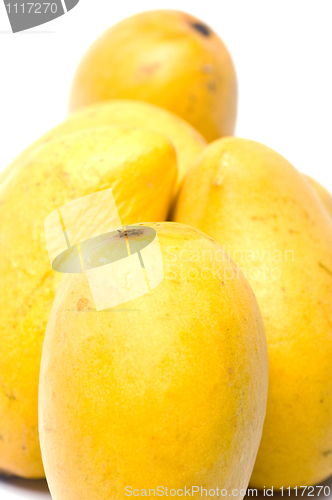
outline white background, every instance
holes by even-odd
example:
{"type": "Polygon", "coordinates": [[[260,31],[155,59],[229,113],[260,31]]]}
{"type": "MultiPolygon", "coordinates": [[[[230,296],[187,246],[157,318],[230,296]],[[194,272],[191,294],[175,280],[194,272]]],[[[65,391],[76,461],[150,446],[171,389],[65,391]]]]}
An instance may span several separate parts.
{"type": "MultiPolygon", "coordinates": [[[[68,92],[72,76],[80,57],[98,35],[117,21],[139,11],[160,8],[172,8],[186,11],[199,17],[217,31],[228,47],[235,62],[239,83],[239,108],[236,135],[260,141],[280,152],[299,169],[313,176],[332,191],[332,0],[192,0],[150,0],[83,0],[69,13],[47,24],[22,33],[12,35],[3,2],[0,2],[0,171],[27,145],[65,118],[67,110],[68,92]]],[[[0,500],[50,498],[44,482],[27,482],[20,480],[0,480],[0,500]]]]}

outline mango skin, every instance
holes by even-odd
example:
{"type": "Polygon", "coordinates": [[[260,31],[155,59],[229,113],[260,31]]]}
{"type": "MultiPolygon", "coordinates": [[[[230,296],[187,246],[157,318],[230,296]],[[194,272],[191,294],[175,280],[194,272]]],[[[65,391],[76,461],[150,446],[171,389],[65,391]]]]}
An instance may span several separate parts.
{"type": "Polygon", "coordinates": [[[130,485],[134,488],[156,488],[161,485],[177,489],[196,484],[211,488],[246,489],[260,440],[266,405],[268,366],[266,342],[261,315],[252,291],[243,276],[225,281],[216,276],[212,279],[212,270],[217,267],[222,277],[225,269],[237,267],[224,256],[224,261],[217,262],[215,253],[224,254],[218,244],[199,231],[184,225],[164,222],[141,224],[156,229],[164,261],[165,277],[159,286],[145,295],[120,306],[97,312],[85,275],[64,275],[57,291],[47,327],[42,357],[39,392],[39,426],[43,460],[53,500],[106,500],[110,498],[125,499],[125,487],[130,485]],[[184,261],[193,251],[201,261],[184,261]]]}
{"type": "Polygon", "coordinates": [[[112,100],[95,104],[81,109],[76,112],[71,114],[54,132],[66,133],[66,131],[73,131],[85,128],[105,126],[112,124],[123,124],[148,128],[166,136],[173,145],[177,152],[178,168],[177,188],[180,185],[185,175],[197,157],[203,150],[207,143],[200,133],[188,123],[172,113],[164,109],[149,103],[140,101],[125,99],[112,99],[112,100]]]}
{"type": "Polygon", "coordinates": [[[332,196],[328,190],[322,185],[319,182],[307,175],[303,174],[304,176],[314,189],[331,217],[332,217],[332,196]]]}
{"type": "Polygon", "coordinates": [[[268,403],[262,438],[250,485],[258,488],[298,486],[318,483],[332,474],[332,361],[332,228],[329,216],[305,178],[284,158],[269,148],[256,142],[237,138],[225,138],[208,146],[200,159],[184,180],[175,210],[174,219],[197,227],[216,239],[236,261],[247,277],[259,303],[266,330],[270,365],[268,403]],[[249,261],[250,252],[254,252],[254,259],[249,261]],[[281,274],[279,278],[274,268],[278,268],[281,274]],[[281,251],[282,260],[272,260],[277,258],[281,251]]]}
{"type": "Polygon", "coordinates": [[[70,111],[101,101],[117,98],[137,99],[150,102],[167,109],[185,120],[196,128],[208,142],[223,136],[233,134],[235,125],[237,106],[237,82],[234,66],[229,52],[218,36],[200,20],[183,12],[172,10],[158,10],[140,13],[125,19],[110,28],[95,41],[83,57],[75,73],[70,93],[69,106],[70,111]]]}
{"type": "Polygon", "coordinates": [[[0,319],[0,471],[29,478],[44,477],[38,435],[37,398],[39,370],[43,338],[56,289],[61,275],[52,270],[47,251],[44,233],[44,220],[53,210],[72,200],[112,186],[122,224],[134,223],[146,218],[161,219],[166,216],[175,185],[177,172],[175,150],[165,137],[151,131],[122,126],[83,131],[55,139],[27,154],[14,173],[8,175],[0,190],[0,242],[2,253],[0,264],[0,295],[3,306],[0,319]]]}
{"type": "Polygon", "coordinates": [[[147,128],[166,136],[176,149],[178,166],[177,190],[183,178],[196,158],[203,150],[207,143],[203,137],[190,125],[174,114],[164,109],[146,102],[126,99],[113,99],[107,102],[103,102],[88,106],[68,116],[66,120],[59,124],[39,138],[17,157],[0,175],[0,183],[21,161],[28,153],[42,144],[60,136],[90,128],[98,128],[113,125],[124,125],[147,128]]]}

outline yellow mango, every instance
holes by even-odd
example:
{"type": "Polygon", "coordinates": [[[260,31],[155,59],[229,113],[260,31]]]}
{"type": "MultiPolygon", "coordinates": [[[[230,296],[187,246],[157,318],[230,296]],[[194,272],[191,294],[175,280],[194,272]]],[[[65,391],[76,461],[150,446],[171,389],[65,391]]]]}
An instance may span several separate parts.
{"type": "Polygon", "coordinates": [[[0,321],[0,470],[5,473],[34,478],[44,476],[38,436],[37,405],[38,379],[42,344],[47,321],[60,275],[52,270],[46,247],[44,232],[44,220],[53,210],[74,199],[111,187],[122,223],[127,224],[148,219],[156,221],[165,218],[172,198],[177,172],[175,150],[166,138],[152,131],[124,126],[115,126],[79,132],[51,140],[21,157],[16,168],[7,175],[0,187],[0,219],[1,223],[0,242],[2,253],[0,264],[0,295],[3,306],[0,321]]]}
{"type": "Polygon", "coordinates": [[[284,158],[266,146],[253,141],[236,138],[224,138],[209,145],[193,169],[189,171],[182,185],[174,215],[174,220],[193,225],[217,240],[237,263],[248,279],[259,303],[266,329],[269,357],[269,388],[267,410],[262,439],[250,484],[257,488],[301,486],[319,483],[332,474],[332,308],[332,228],[329,216],[305,178],[284,158]]]}
{"type": "Polygon", "coordinates": [[[0,174],[0,183],[21,161],[27,154],[38,146],[54,138],[81,130],[122,124],[132,126],[148,128],[166,136],[176,149],[178,165],[178,172],[177,187],[181,183],[184,176],[196,158],[202,151],[207,144],[205,140],[193,127],[177,116],[166,110],[146,102],[124,99],[112,99],[112,100],[86,107],[70,115],[63,122],[56,126],[38,139],[19,155],[5,171],[0,174]]]}
{"type": "MultiPolygon", "coordinates": [[[[97,311],[86,274],[65,274],[59,285],[47,326],[41,364],[39,395],[39,427],[43,461],[53,500],[107,500],[111,498],[125,499],[133,489],[155,489],[159,486],[177,491],[167,494],[179,499],[185,487],[200,486],[210,489],[236,489],[240,500],[245,494],[261,436],[266,404],[268,368],[266,340],[260,311],[251,289],[241,273],[235,277],[228,277],[229,271],[237,273],[237,268],[211,238],[188,226],[166,222],[140,224],[141,231],[125,227],[129,245],[134,244],[150,228],[155,229],[159,242],[164,268],[164,278],[158,286],[146,294],[115,307],[97,311]]],[[[120,239],[118,235],[104,242],[105,251],[113,251],[120,239]]],[[[200,497],[200,491],[194,490],[194,497],[200,497]]]]}
{"type": "Polygon", "coordinates": [[[233,134],[236,119],[237,97],[237,82],[233,63],[227,48],[213,30],[200,20],[186,13],[172,10],[157,10],[140,13],[125,19],[110,28],[95,41],[83,57],[76,71],[71,89],[69,105],[71,111],[90,104],[115,98],[137,99],[155,104],[171,111],[191,124],[210,142],[221,136],[233,134]]]}

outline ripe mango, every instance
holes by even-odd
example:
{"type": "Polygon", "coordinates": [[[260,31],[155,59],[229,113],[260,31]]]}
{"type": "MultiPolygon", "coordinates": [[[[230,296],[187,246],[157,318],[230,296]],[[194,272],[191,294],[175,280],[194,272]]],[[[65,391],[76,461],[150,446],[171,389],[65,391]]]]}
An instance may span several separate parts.
{"type": "Polygon", "coordinates": [[[301,486],[319,483],[332,474],[332,308],[332,227],[329,215],[305,178],[284,158],[269,148],[256,142],[237,138],[226,138],[216,141],[207,147],[194,169],[189,171],[182,185],[174,215],[176,221],[192,225],[205,232],[218,241],[244,272],[250,283],[260,305],[267,336],[270,372],[267,410],[262,439],[250,484],[257,488],[301,486]]]}
{"type": "Polygon", "coordinates": [[[200,20],[186,13],[172,10],[157,10],[140,13],[125,19],[110,28],[96,40],[83,57],[76,71],[70,92],[69,109],[74,110],[90,104],[115,98],[136,99],[152,103],[167,109],[185,120],[192,125],[209,141],[227,135],[233,134],[236,119],[237,97],[237,84],[234,66],[230,55],[224,44],[213,30],[200,20]]]}
{"type": "Polygon", "coordinates": [[[2,308],[0,319],[0,468],[2,472],[31,478],[44,477],[38,437],[37,408],[38,379],[42,344],[47,321],[60,275],[52,270],[46,247],[44,232],[44,220],[53,210],[74,199],[111,187],[122,223],[132,223],[146,219],[157,220],[165,218],[172,198],[177,172],[175,150],[165,137],[152,131],[124,126],[116,126],[78,132],[51,140],[21,157],[15,169],[6,176],[0,187],[0,219],[1,223],[0,242],[2,253],[0,264],[0,293],[2,308]]]}
{"type": "Polygon", "coordinates": [[[202,151],[207,144],[204,138],[191,126],[179,117],[164,109],[146,102],[124,99],[113,99],[109,101],[86,107],[68,116],[65,120],[38,139],[25,150],[5,171],[0,174],[0,183],[16,165],[21,163],[21,156],[23,159],[31,151],[42,144],[56,137],[88,128],[97,128],[120,124],[147,128],[166,136],[175,148],[177,153],[178,171],[177,188],[180,184],[185,174],[189,169],[196,158],[202,151]]]}
{"type": "MultiPolygon", "coordinates": [[[[86,274],[65,274],[58,288],[47,326],[42,357],[39,392],[39,428],[43,460],[53,500],[107,500],[111,498],[126,498],[125,488],[154,489],[161,485],[178,491],[186,486],[200,485],[205,489],[238,488],[238,498],[242,499],[249,480],[261,436],[266,404],[268,365],[265,333],[257,302],[247,282],[216,242],[199,231],[184,225],[164,222],[140,224],[143,232],[152,227],[156,231],[164,264],[164,278],[158,286],[141,297],[102,311],[96,311],[86,274]]],[[[126,232],[130,245],[142,236],[128,226],[126,232]]],[[[104,243],[105,251],[113,249],[118,241],[116,236],[104,243]]],[[[180,498],[179,492],[171,496],[180,498]]]]}

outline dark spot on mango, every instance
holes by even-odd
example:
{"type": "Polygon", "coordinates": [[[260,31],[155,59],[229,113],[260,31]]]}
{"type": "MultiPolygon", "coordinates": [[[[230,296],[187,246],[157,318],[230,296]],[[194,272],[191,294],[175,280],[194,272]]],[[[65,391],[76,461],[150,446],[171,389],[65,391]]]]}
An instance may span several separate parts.
{"type": "Polygon", "coordinates": [[[82,296],[78,301],[77,304],[77,310],[79,311],[87,307],[89,303],[89,300],[86,298],[82,296]]]}
{"type": "Polygon", "coordinates": [[[139,236],[143,234],[144,233],[144,229],[126,229],[126,231],[128,238],[133,237],[139,236]]]}
{"type": "Polygon", "coordinates": [[[125,232],[122,230],[117,230],[118,234],[117,235],[118,238],[124,238],[125,236],[125,232]]]}
{"type": "Polygon", "coordinates": [[[216,90],[216,83],[214,82],[208,82],[207,85],[207,89],[211,92],[215,92],[216,90]]]}
{"type": "Polygon", "coordinates": [[[332,271],[326,266],[322,263],[320,262],[318,262],[319,267],[326,271],[328,274],[332,276],[332,271]]]}
{"type": "Polygon", "coordinates": [[[186,109],[186,113],[189,114],[195,113],[194,112],[194,107],[190,105],[191,106],[187,106],[186,109]]]}
{"type": "Polygon", "coordinates": [[[204,36],[209,37],[211,34],[211,30],[205,25],[202,23],[198,22],[196,23],[192,23],[192,27],[197,31],[204,36]]]}
{"type": "Polygon", "coordinates": [[[17,400],[16,396],[12,393],[8,394],[10,393],[6,393],[6,397],[10,400],[12,401],[16,401],[17,400]]]}
{"type": "Polygon", "coordinates": [[[332,452],[332,450],[328,449],[330,450],[327,450],[323,452],[322,451],[322,455],[326,457],[327,456],[331,454],[332,452]]]}

